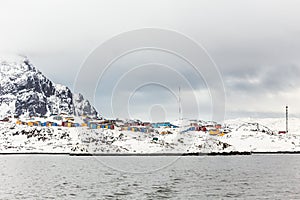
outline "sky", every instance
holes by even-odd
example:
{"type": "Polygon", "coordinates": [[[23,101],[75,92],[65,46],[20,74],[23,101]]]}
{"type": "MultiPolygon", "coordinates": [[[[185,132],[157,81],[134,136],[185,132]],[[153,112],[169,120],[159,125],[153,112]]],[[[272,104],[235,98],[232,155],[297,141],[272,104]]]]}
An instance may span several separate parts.
{"type": "MultiPolygon", "coordinates": [[[[280,0],[228,0],[202,1],[165,0],[97,1],[59,0],[31,1],[0,0],[0,53],[26,55],[36,67],[54,82],[66,85],[76,92],[80,92],[94,104],[100,114],[106,117],[135,118],[152,121],[174,120],[180,117],[203,119],[214,119],[214,110],[219,110],[217,119],[244,117],[284,117],[285,106],[289,105],[291,116],[300,117],[300,61],[300,1],[280,0]],[[170,41],[179,51],[189,49],[188,55],[193,59],[199,57],[200,73],[191,66],[191,64],[177,55],[156,49],[144,49],[130,53],[115,60],[104,74],[99,73],[105,68],[98,62],[109,53],[116,58],[119,48],[127,46],[115,38],[113,49],[104,45],[113,38],[145,28],[170,31],[170,38],[164,38],[170,41]],[[198,51],[183,45],[183,39],[175,40],[183,36],[196,43],[203,49],[198,51]],[[83,70],[88,65],[98,66],[89,72],[83,70]],[[210,74],[205,72],[207,66],[211,66],[210,74]],[[219,84],[222,88],[214,89],[214,83],[219,84]],[[90,81],[92,77],[96,78],[94,82],[90,81]]],[[[147,40],[155,42],[162,38],[153,38],[150,31],[147,40]]],[[[140,38],[131,37],[128,43],[133,43],[140,38]]]]}

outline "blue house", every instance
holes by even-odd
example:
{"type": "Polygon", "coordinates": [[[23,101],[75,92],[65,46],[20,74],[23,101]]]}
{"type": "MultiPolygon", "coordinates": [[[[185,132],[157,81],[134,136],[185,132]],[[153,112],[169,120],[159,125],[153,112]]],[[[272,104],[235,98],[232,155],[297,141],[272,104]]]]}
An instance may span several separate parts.
{"type": "Polygon", "coordinates": [[[79,123],[75,123],[74,126],[76,127],[80,127],[80,124],[79,123]]]}
{"type": "Polygon", "coordinates": [[[173,125],[169,122],[160,122],[156,123],[152,123],[151,126],[154,128],[167,127],[174,128],[178,128],[178,126],[173,125]]]}
{"type": "Polygon", "coordinates": [[[91,129],[97,129],[97,124],[93,123],[90,123],[89,126],[91,129]]]}

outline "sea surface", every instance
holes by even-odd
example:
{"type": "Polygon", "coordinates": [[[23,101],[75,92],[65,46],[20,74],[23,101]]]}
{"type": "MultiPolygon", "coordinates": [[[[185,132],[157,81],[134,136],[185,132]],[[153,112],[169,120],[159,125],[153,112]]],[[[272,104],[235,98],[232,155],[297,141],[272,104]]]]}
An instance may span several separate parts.
{"type": "Polygon", "coordinates": [[[300,199],[300,155],[263,155],[241,156],[219,156],[211,157],[207,156],[191,157],[72,157],[61,155],[2,155],[0,159],[0,199],[132,199],[227,199],[231,198],[236,199],[300,199]]]}

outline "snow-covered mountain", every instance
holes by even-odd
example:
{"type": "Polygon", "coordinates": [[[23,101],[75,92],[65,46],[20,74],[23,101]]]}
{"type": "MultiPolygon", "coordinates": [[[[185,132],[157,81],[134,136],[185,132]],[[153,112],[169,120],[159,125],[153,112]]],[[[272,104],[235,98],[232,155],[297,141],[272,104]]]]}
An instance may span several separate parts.
{"type": "Polygon", "coordinates": [[[56,114],[62,112],[73,115],[87,115],[95,118],[98,114],[95,108],[80,94],[73,94],[68,87],[54,83],[46,77],[38,70],[35,67],[27,58],[21,57],[17,57],[13,59],[0,59],[0,118],[9,115],[36,115],[41,116],[51,114],[56,114]]]}

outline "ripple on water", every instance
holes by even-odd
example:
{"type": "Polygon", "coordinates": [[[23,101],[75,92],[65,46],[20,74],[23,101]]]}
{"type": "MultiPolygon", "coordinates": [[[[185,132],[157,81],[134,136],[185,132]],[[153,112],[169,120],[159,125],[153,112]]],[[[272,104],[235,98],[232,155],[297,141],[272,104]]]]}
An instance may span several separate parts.
{"type": "MultiPolygon", "coordinates": [[[[66,157],[46,156],[34,156],[26,157],[16,156],[6,157],[0,160],[1,172],[0,199],[77,199],[154,199],[201,199],[206,198],[213,199],[232,198],[249,199],[274,197],[277,199],[284,199],[288,198],[299,199],[300,190],[299,186],[300,156],[282,156],[281,155],[268,157],[262,156],[255,156],[243,157],[242,162],[240,157],[209,157],[200,161],[197,157],[186,157],[178,159],[174,164],[166,168],[159,170],[154,173],[142,174],[125,173],[106,168],[103,164],[92,158],[79,159],[66,157]]],[[[147,158],[139,159],[135,157],[121,158],[128,159],[128,163],[145,162],[139,166],[152,165],[156,167],[166,158],[162,157],[153,158],[149,161],[147,158]]],[[[118,164],[119,158],[112,157],[109,161],[118,164]]],[[[144,169],[136,169],[140,172],[144,169]]]]}

